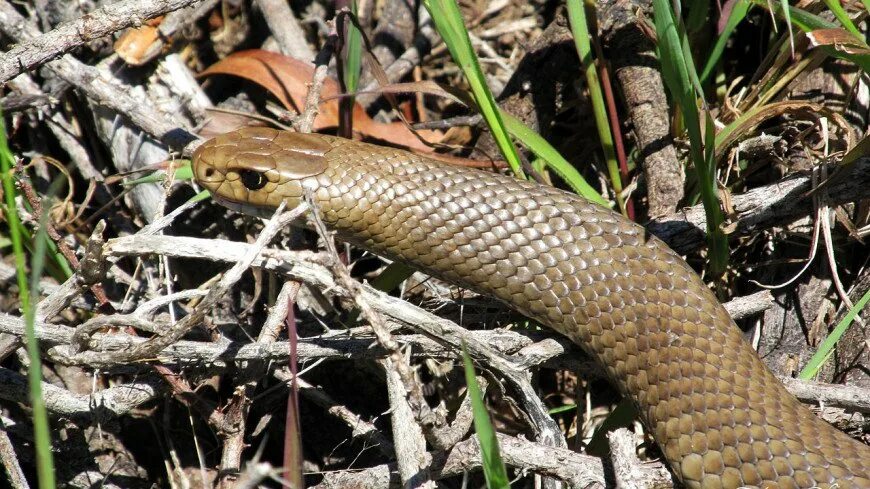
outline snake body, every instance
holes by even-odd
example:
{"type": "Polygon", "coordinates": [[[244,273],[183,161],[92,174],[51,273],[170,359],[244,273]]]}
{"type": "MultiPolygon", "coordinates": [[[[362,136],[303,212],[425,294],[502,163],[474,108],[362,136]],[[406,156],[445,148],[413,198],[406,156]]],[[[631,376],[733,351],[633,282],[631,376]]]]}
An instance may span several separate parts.
{"type": "Polygon", "coordinates": [[[269,213],[282,201],[295,206],[309,188],[326,224],[346,241],[413,266],[439,278],[496,298],[510,307],[572,339],[600,363],[622,394],[631,398],[678,478],[689,487],[870,488],[870,448],[832,427],[798,402],[763,364],[710,290],[680,257],[642,227],[609,210],[561,190],[489,172],[451,166],[404,151],[322,135],[300,134],[260,128],[239,130],[208,141],[194,152],[194,177],[223,204],[253,214],[269,213]]]}

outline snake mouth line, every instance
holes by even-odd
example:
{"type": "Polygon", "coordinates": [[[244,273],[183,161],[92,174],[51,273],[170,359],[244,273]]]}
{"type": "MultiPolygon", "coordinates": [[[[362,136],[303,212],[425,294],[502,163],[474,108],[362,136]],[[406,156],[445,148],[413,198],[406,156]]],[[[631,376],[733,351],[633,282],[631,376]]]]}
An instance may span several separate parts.
{"type": "Polygon", "coordinates": [[[219,196],[216,192],[211,192],[213,198],[216,202],[225,207],[237,212],[248,215],[261,218],[269,218],[273,216],[275,211],[274,207],[268,206],[259,206],[252,204],[244,204],[219,196]]]}

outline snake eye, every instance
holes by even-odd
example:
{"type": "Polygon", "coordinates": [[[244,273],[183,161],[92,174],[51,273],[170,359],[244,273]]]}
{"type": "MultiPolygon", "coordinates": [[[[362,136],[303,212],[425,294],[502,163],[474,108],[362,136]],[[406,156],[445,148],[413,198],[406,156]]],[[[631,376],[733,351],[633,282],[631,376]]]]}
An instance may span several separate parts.
{"type": "Polygon", "coordinates": [[[243,184],[248,190],[255,191],[263,188],[268,181],[263,173],[252,170],[240,170],[238,173],[243,184]]]}

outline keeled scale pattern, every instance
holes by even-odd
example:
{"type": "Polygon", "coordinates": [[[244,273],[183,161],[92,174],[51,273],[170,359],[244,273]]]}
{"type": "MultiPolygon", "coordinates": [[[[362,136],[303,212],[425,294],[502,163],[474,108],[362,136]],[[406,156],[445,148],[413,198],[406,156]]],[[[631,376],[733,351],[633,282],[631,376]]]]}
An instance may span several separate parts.
{"type": "Polygon", "coordinates": [[[737,327],[690,267],[667,246],[621,216],[562,191],[500,175],[449,166],[401,151],[323,136],[332,148],[325,154],[329,163],[324,173],[302,180],[315,191],[326,222],[346,239],[368,249],[408,263],[438,277],[498,298],[509,306],[571,338],[604,366],[613,382],[635,403],[676,474],[690,487],[821,487],[870,488],[870,449],[821,421],[787,392],[744,341],[737,327]]]}

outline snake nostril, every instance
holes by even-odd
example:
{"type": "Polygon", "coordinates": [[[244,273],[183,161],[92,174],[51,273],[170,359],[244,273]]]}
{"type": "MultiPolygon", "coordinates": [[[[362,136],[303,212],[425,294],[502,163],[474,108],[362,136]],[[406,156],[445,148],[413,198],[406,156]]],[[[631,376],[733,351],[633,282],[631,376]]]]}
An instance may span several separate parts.
{"type": "Polygon", "coordinates": [[[210,178],[214,175],[215,171],[213,168],[207,168],[204,173],[204,175],[206,178],[210,178]]]}

